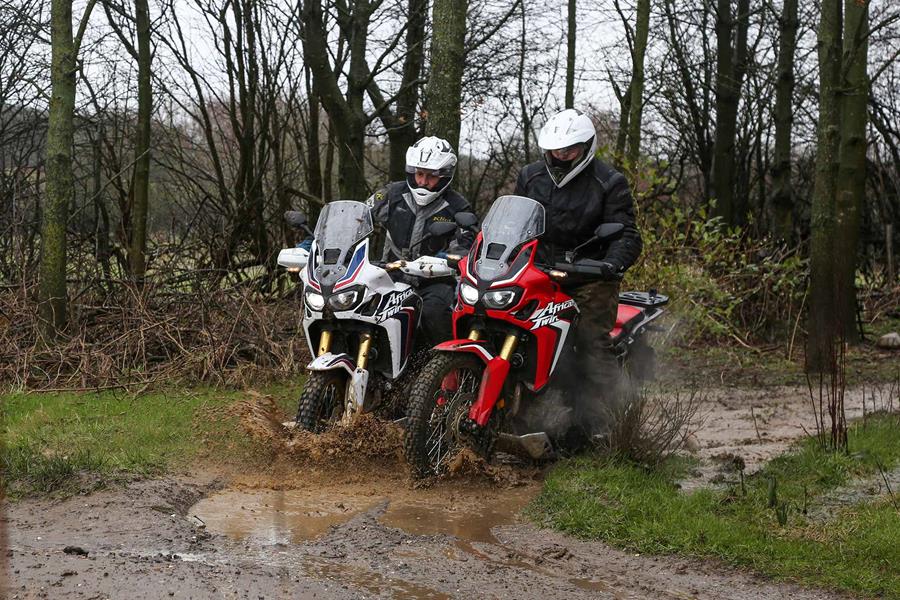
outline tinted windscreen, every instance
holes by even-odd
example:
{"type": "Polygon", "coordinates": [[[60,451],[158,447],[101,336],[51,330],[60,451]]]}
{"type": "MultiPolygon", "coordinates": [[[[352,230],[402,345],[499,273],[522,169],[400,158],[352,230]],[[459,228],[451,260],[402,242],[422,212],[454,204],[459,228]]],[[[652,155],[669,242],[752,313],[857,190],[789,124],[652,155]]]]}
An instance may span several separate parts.
{"type": "Polygon", "coordinates": [[[324,250],[331,249],[346,249],[367,236],[373,231],[373,223],[369,207],[362,202],[340,200],[327,203],[321,212],[315,230],[315,237],[319,248],[324,250]]]}
{"type": "Polygon", "coordinates": [[[325,205],[321,212],[314,232],[318,257],[317,263],[317,275],[324,285],[331,285],[342,276],[350,259],[349,252],[357,242],[367,237],[373,230],[373,223],[369,207],[364,203],[353,201],[334,201],[325,205]]]}
{"type": "Polygon", "coordinates": [[[536,238],[544,233],[544,209],[542,205],[528,197],[508,195],[498,198],[492,205],[484,221],[482,228],[482,240],[476,265],[476,272],[479,277],[488,280],[494,280],[506,274],[518,248],[524,243],[536,238]]]}

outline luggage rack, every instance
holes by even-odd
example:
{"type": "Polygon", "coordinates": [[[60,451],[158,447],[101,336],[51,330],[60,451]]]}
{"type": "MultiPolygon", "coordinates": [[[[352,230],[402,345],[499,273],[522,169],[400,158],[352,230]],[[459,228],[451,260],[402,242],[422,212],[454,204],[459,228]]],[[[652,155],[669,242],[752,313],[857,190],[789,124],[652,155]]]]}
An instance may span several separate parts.
{"type": "Polygon", "coordinates": [[[649,308],[659,307],[668,304],[669,300],[668,296],[656,293],[656,290],[651,289],[647,292],[637,291],[632,291],[624,292],[619,294],[619,302],[628,305],[649,308]]]}

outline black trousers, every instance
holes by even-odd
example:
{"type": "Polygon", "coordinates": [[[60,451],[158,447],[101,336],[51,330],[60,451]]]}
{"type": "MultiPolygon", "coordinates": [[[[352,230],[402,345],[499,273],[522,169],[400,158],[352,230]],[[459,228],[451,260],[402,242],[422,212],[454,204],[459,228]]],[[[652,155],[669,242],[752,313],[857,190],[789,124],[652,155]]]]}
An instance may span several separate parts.
{"type": "Polygon", "coordinates": [[[581,287],[571,293],[576,300],[580,313],[576,336],[575,371],[580,382],[577,407],[581,418],[592,435],[607,432],[621,407],[623,378],[616,358],[612,350],[612,342],[609,334],[616,322],[619,286],[617,282],[600,282],[581,287]]]}
{"type": "Polygon", "coordinates": [[[433,282],[422,286],[417,290],[423,302],[420,326],[420,333],[424,334],[422,337],[429,347],[448,340],[452,338],[452,308],[456,301],[456,288],[455,283],[433,282]]]}

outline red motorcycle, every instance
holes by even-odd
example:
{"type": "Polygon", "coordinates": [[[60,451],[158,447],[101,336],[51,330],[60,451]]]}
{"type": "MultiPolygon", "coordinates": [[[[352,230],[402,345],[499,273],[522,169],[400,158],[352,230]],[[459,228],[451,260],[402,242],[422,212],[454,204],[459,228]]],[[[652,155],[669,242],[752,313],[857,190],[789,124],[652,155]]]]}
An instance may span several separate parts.
{"type": "MultiPolygon", "coordinates": [[[[574,299],[564,292],[560,283],[571,284],[596,280],[603,273],[597,261],[577,258],[580,250],[615,239],[625,226],[616,222],[599,226],[593,238],[566,255],[567,261],[545,264],[540,238],[545,228],[544,206],[529,198],[518,196],[502,196],[493,203],[469,255],[459,259],[460,283],[452,320],[456,339],[436,345],[434,354],[412,387],[407,416],[406,457],[417,477],[441,472],[447,457],[464,444],[489,459],[498,439],[519,447],[535,458],[548,455],[553,449],[550,437],[542,430],[519,435],[511,425],[520,414],[541,403],[548,390],[558,386],[550,385],[562,362],[571,362],[579,311],[574,299]]],[[[616,326],[611,333],[620,364],[627,364],[636,349],[653,352],[642,339],[649,323],[661,315],[668,298],[651,291],[620,293],[616,326]]]]}

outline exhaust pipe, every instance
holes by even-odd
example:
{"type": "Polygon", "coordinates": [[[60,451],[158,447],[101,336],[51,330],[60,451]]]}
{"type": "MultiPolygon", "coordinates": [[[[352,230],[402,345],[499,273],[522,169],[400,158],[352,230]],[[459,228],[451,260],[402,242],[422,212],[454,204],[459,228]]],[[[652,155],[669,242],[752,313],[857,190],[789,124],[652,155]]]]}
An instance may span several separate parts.
{"type": "Polygon", "coordinates": [[[497,442],[497,449],[511,454],[524,455],[535,460],[550,458],[555,455],[549,436],[544,432],[537,432],[523,435],[517,435],[506,433],[500,433],[497,442]]]}

